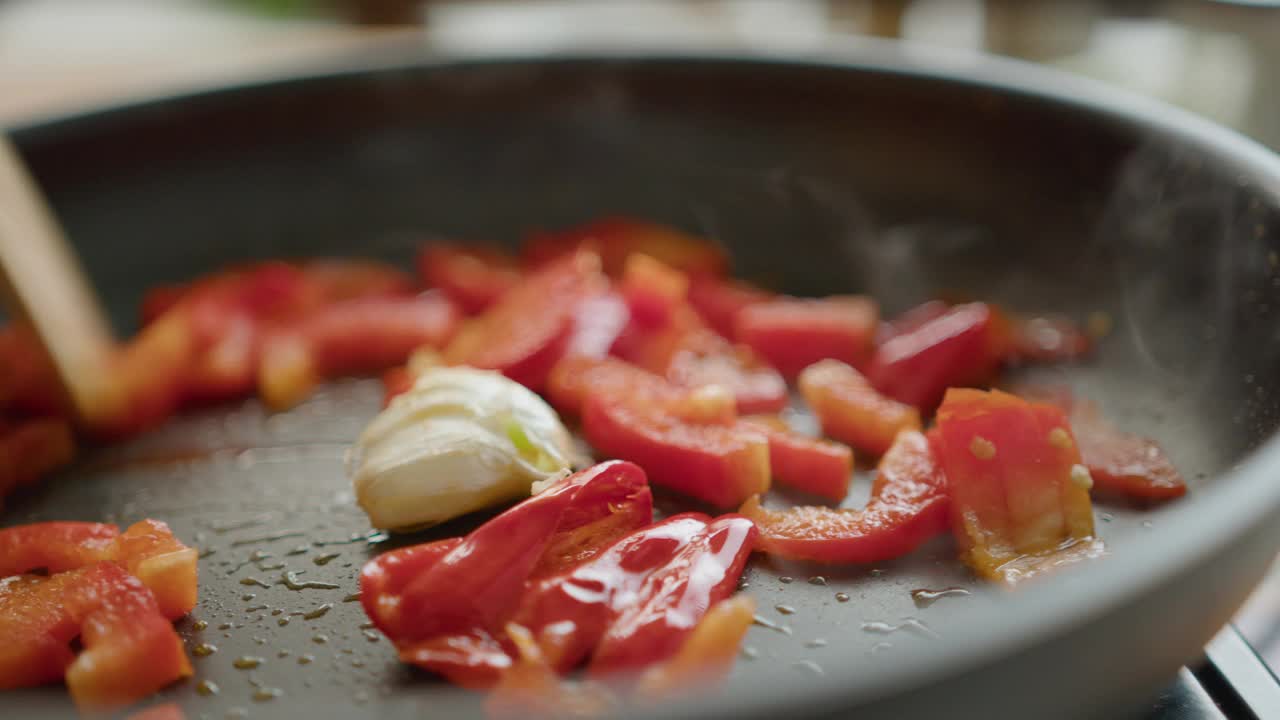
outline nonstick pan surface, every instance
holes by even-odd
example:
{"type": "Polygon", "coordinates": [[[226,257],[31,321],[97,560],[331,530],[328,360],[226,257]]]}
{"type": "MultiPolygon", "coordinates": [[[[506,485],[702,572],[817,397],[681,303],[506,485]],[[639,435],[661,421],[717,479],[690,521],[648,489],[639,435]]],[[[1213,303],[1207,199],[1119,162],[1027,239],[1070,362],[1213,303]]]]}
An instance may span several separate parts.
{"type": "MultiPolygon", "coordinates": [[[[121,329],[130,329],[142,290],[252,258],[356,254],[406,262],[427,236],[517,241],[523,231],[621,212],[667,221],[714,237],[731,249],[740,275],[797,294],[869,292],[894,313],[941,290],[992,299],[1023,310],[1106,315],[1115,327],[1092,362],[1015,379],[1071,385],[1127,429],[1160,439],[1193,486],[1187,499],[1151,512],[1098,504],[1098,526],[1110,556],[1010,594],[981,586],[957,561],[950,540],[939,540],[907,558],[875,567],[818,567],[754,558],[745,578],[760,615],[725,691],[677,706],[633,709],[638,714],[752,717],[805,716],[1117,717],[1136,713],[1225,622],[1266,568],[1280,539],[1273,521],[1280,500],[1277,385],[1280,380],[1280,162],[1266,150],[1186,114],[1013,63],[987,60],[953,71],[876,46],[835,61],[698,56],[582,57],[480,61],[417,60],[165,99],[20,128],[15,137],[56,206],[121,329]],[[961,588],[924,607],[912,591],[961,588]]],[[[124,523],[155,516],[202,549],[200,604],[178,627],[192,648],[217,649],[195,660],[196,678],[163,692],[194,717],[451,717],[480,712],[479,700],[402,664],[352,601],[360,564],[387,548],[467,530],[473,519],[405,538],[372,533],[344,474],[342,453],[379,406],[376,380],[337,382],[292,412],[269,416],[255,400],[193,412],[125,445],[97,450],[47,485],[10,503],[0,524],[69,518],[124,523]],[[262,659],[252,671],[234,667],[243,656],[262,659]]],[[[61,688],[0,694],[0,715],[29,718],[71,712],[61,688]]],[[[870,484],[862,477],[847,505],[861,504],[870,484]]]]}

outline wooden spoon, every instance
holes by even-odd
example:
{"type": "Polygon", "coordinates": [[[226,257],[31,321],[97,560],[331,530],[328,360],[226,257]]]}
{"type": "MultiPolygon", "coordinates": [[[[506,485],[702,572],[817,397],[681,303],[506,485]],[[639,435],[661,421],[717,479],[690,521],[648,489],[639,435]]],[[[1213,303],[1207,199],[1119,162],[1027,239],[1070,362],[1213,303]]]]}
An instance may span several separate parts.
{"type": "Polygon", "coordinates": [[[101,388],[101,373],[113,343],[113,337],[98,299],[42,194],[10,141],[0,132],[0,297],[13,320],[28,322],[45,347],[73,405],[83,415],[95,388],[101,388]]]}

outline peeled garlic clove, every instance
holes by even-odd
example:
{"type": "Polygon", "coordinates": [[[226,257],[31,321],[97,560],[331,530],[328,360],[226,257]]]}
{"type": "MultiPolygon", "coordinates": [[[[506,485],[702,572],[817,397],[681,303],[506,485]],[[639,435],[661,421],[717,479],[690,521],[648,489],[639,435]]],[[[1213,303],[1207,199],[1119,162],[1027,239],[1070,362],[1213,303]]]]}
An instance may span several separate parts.
{"type": "Polygon", "coordinates": [[[534,483],[556,480],[568,471],[572,439],[554,412],[539,396],[497,373],[473,369],[439,367],[424,371],[410,391],[396,398],[363,432],[348,459],[357,501],[377,528],[406,529],[435,524],[491,505],[529,495],[534,483]]]}

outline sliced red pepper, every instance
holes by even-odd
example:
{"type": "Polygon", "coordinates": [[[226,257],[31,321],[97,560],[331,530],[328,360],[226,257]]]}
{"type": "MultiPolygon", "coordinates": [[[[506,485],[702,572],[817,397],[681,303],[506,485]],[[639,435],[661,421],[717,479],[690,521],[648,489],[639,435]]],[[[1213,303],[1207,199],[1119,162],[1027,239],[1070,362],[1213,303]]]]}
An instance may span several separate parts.
{"type": "Polygon", "coordinates": [[[1005,332],[993,309],[984,303],[970,303],[950,308],[946,313],[922,323],[913,329],[898,334],[877,347],[867,368],[867,377],[875,388],[892,398],[925,410],[935,407],[948,387],[966,386],[989,381],[1007,353],[1005,332]]]}
{"type": "Polygon", "coordinates": [[[64,420],[52,418],[40,418],[23,421],[7,427],[0,423],[0,501],[12,490],[33,483],[44,475],[68,464],[74,459],[75,446],[70,424],[64,420]]]}
{"type": "Polygon", "coordinates": [[[182,642],[160,610],[150,590],[115,563],[105,561],[37,580],[22,576],[0,582],[0,689],[43,684],[64,676],[74,701],[83,710],[106,710],[131,703],[192,672],[182,642]],[[73,659],[69,644],[78,635],[84,649],[73,659]]]}
{"type": "Polygon", "coordinates": [[[85,522],[43,522],[0,529],[0,577],[42,569],[54,574],[104,561],[114,561],[140,579],[152,592],[165,616],[174,619],[188,613],[195,606],[197,590],[197,551],[180,542],[165,523],[154,520],[143,520],[129,527],[123,534],[113,525],[85,522]]]}
{"type": "Polygon", "coordinates": [[[439,347],[447,343],[457,328],[459,318],[456,306],[445,297],[432,293],[425,293],[416,297],[363,298],[330,304],[313,313],[300,326],[300,331],[316,357],[316,364],[326,376],[331,376],[376,371],[404,362],[414,350],[422,346],[439,347]]]}
{"type": "Polygon", "coordinates": [[[1084,463],[1090,471],[1095,495],[1144,503],[1163,502],[1183,496],[1187,490],[1185,480],[1159,445],[1153,440],[1119,430],[1103,418],[1087,403],[1078,403],[1071,413],[1071,424],[1084,463]]]}
{"type": "Polygon", "coordinates": [[[266,406],[273,410],[283,410],[294,406],[306,398],[322,380],[321,371],[310,345],[300,332],[291,329],[273,331],[263,338],[257,374],[258,392],[266,406]]]}
{"type": "Polygon", "coordinates": [[[772,299],[774,294],[744,283],[704,275],[691,278],[688,294],[689,303],[712,329],[726,337],[734,337],[737,315],[746,308],[772,299]]]}
{"type": "Polygon", "coordinates": [[[731,343],[709,329],[699,328],[683,334],[673,348],[664,375],[677,385],[692,388],[708,385],[719,385],[730,391],[735,398],[738,412],[743,414],[776,413],[787,406],[789,399],[786,383],[777,371],[760,360],[749,348],[731,343]]]}
{"type": "Polygon", "coordinates": [[[666,325],[674,314],[685,304],[690,281],[686,274],[667,266],[647,255],[638,253],[627,257],[621,283],[621,292],[629,307],[632,319],[646,327],[660,327],[666,325]]]}
{"type": "Polygon", "coordinates": [[[756,604],[751,596],[739,595],[721,601],[713,606],[684,641],[679,650],[669,658],[647,669],[641,677],[637,689],[638,694],[650,699],[668,698],[706,689],[719,683],[727,676],[740,651],[741,643],[754,620],[756,604]]]}
{"type": "Polygon", "coordinates": [[[23,414],[44,415],[66,415],[69,411],[53,366],[32,330],[24,325],[10,325],[0,329],[0,410],[9,409],[23,414]]]}
{"type": "Polygon", "coordinates": [[[635,252],[645,254],[665,264],[691,275],[723,275],[728,266],[728,258],[723,250],[709,241],[660,224],[631,218],[615,217],[599,219],[578,227],[565,230],[532,234],[522,246],[522,257],[529,265],[538,266],[584,248],[598,252],[602,259],[605,272],[612,276],[620,276],[628,257],[635,252]]]}
{"type": "Polygon", "coordinates": [[[1033,405],[1007,393],[952,388],[939,409],[935,451],[948,481],[952,502],[953,527],[965,562],[981,575],[1011,583],[1037,572],[1047,558],[1061,558],[1062,548],[1091,539],[1093,532],[1092,512],[1087,489],[1090,482],[1065,416],[1057,408],[1033,405]]]}
{"type": "Polygon", "coordinates": [[[673,656],[708,608],[732,593],[752,548],[755,532],[749,520],[731,514],[714,520],[702,514],[684,513],[625,536],[590,561],[533,585],[512,622],[532,631],[551,665],[563,672],[592,655],[590,670],[596,675],[635,670],[673,656]]]}
{"type": "Polygon", "coordinates": [[[751,416],[743,419],[744,423],[765,433],[769,443],[770,472],[774,481],[786,486],[838,502],[847,495],[853,468],[853,454],[848,445],[807,437],[794,431],[778,416],[751,416]]]}
{"type": "Polygon", "coordinates": [[[921,426],[919,413],[914,407],[881,395],[863,376],[850,366],[835,360],[825,360],[808,367],[799,376],[798,383],[804,399],[818,419],[824,434],[875,455],[881,455],[889,449],[900,431],[907,430],[919,430],[921,426]]]}
{"type": "Polygon", "coordinates": [[[440,289],[469,315],[483,312],[520,281],[520,272],[513,258],[497,248],[475,244],[432,243],[422,247],[417,257],[417,267],[420,276],[427,286],[440,289]]]}
{"type": "Polygon", "coordinates": [[[652,500],[643,473],[631,463],[611,461],[580,472],[487,522],[465,538],[441,541],[386,553],[365,565],[361,574],[361,598],[369,618],[397,644],[403,660],[439,672],[467,687],[484,687],[492,684],[511,661],[495,639],[520,601],[521,589],[530,577],[556,572],[569,564],[586,561],[617,538],[652,521],[652,500]]]}
{"type": "Polygon", "coordinates": [[[509,291],[485,313],[465,325],[444,351],[445,360],[450,364],[497,370],[532,389],[540,391],[553,365],[564,355],[574,328],[575,305],[582,298],[597,291],[603,280],[598,271],[598,259],[589,253],[579,253],[550,265],[531,275],[509,291]]]}
{"type": "Polygon", "coordinates": [[[501,679],[485,701],[486,713],[492,717],[535,718],[589,718],[606,716],[616,709],[619,700],[607,686],[590,681],[572,682],[563,680],[548,661],[530,630],[511,622],[506,629],[506,634],[515,650],[516,661],[501,674],[501,679]]]}
{"type": "Polygon", "coordinates": [[[890,320],[882,321],[879,326],[875,339],[875,344],[880,345],[900,335],[913,332],[925,324],[945,315],[951,309],[951,305],[940,300],[931,300],[911,308],[890,320]]]}
{"type": "Polygon", "coordinates": [[[546,389],[547,399],[562,413],[580,416],[587,396],[591,394],[632,394],[643,397],[657,396],[674,399],[682,393],[673,385],[661,377],[625,361],[615,358],[598,358],[577,355],[566,357],[555,366],[549,376],[546,389]]]}
{"type": "Polygon", "coordinates": [[[909,553],[928,540],[946,531],[948,520],[948,506],[946,481],[931,452],[926,438],[919,431],[902,431],[880,462],[870,501],[863,509],[836,509],[818,506],[797,507],[777,512],[763,508],[758,497],[750,498],[740,512],[755,522],[759,530],[758,549],[775,556],[828,563],[869,563],[889,560],[909,553]]]}
{"type": "Polygon", "coordinates": [[[785,376],[794,377],[811,364],[829,358],[852,364],[858,364],[868,352],[877,327],[879,306],[872,300],[861,295],[820,299],[780,298],[751,305],[738,313],[735,326],[735,338],[752,349],[785,376]]]}
{"type": "Polygon", "coordinates": [[[631,396],[621,393],[592,393],[587,396],[582,415],[584,432],[591,445],[603,454],[632,461],[643,467],[652,482],[720,507],[733,507],[749,496],[766,491],[770,485],[768,441],[762,433],[747,426],[691,423],[680,418],[669,401],[631,396]]]}

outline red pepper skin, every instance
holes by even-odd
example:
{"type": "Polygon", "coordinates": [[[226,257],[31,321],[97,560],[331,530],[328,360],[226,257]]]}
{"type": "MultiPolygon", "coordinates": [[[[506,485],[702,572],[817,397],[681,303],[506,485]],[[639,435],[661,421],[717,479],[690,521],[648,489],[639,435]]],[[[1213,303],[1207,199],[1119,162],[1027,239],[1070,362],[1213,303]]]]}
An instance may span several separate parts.
{"type": "Polygon", "coordinates": [[[660,327],[668,323],[671,318],[686,302],[689,280],[686,274],[667,266],[647,255],[633,254],[627,258],[621,282],[621,292],[627,303],[633,320],[646,327],[660,327]]]}
{"type": "Polygon", "coordinates": [[[588,394],[582,414],[583,428],[589,443],[600,453],[636,462],[648,474],[650,481],[719,507],[733,507],[749,496],[766,491],[770,484],[768,442],[762,433],[746,426],[690,423],[675,415],[671,403],[613,393],[588,394]]]}
{"type": "Polygon", "coordinates": [[[618,538],[652,521],[652,498],[642,471],[628,462],[610,461],[584,470],[490,520],[468,536],[391,551],[366,564],[361,573],[361,600],[370,619],[398,646],[402,659],[442,674],[467,687],[485,687],[493,684],[511,661],[496,639],[519,603],[526,581],[587,561],[618,538]]]}
{"type": "Polygon", "coordinates": [[[475,244],[433,243],[423,247],[419,252],[416,261],[419,276],[428,287],[438,288],[468,314],[478,314],[492,305],[520,281],[520,273],[513,258],[497,248],[475,244]]]}
{"type": "Polygon", "coordinates": [[[426,293],[416,297],[375,297],[354,299],[328,305],[316,311],[298,326],[321,373],[328,377],[376,371],[404,362],[414,350],[422,346],[439,347],[448,342],[458,328],[459,313],[455,305],[446,298],[434,293],[426,293]]]}
{"type": "Polygon", "coordinates": [[[733,394],[738,413],[753,414],[779,412],[787,406],[789,399],[788,389],[782,376],[774,369],[766,364],[746,346],[734,345],[707,328],[699,328],[684,334],[675,345],[665,371],[666,377],[675,384],[690,388],[713,384],[722,386],[733,394]]]}
{"type": "Polygon", "coordinates": [[[654,397],[675,399],[684,393],[663,378],[625,361],[615,358],[598,358],[577,355],[564,358],[553,369],[549,376],[545,396],[558,411],[564,414],[577,416],[581,415],[587,396],[594,394],[628,394],[639,397],[654,397]]]}
{"type": "Polygon", "coordinates": [[[740,651],[741,642],[754,621],[756,603],[750,596],[737,595],[718,602],[711,608],[685,640],[679,650],[669,658],[650,667],[643,673],[637,687],[637,694],[648,699],[669,698],[713,687],[728,675],[740,651]]]}
{"type": "Polygon", "coordinates": [[[798,383],[803,397],[818,419],[824,434],[875,455],[881,455],[889,449],[900,431],[921,429],[920,414],[915,408],[882,395],[860,374],[852,367],[834,360],[825,360],[808,367],[800,375],[798,383]]]}
{"type": "Polygon", "coordinates": [[[737,313],[734,338],[749,347],[786,377],[794,378],[805,368],[818,361],[830,358],[853,365],[858,364],[868,352],[878,321],[878,305],[869,298],[857,296],[817,299],[781,298],[751,305],[737,313]]]}
{"type": "Polygon", "coordinates": [[[592,654],[591,673],[597,675],[636,670],[672,656],[709,608],[733,592],[752,547],[755,531],[749,520],[730,514],[713,520],[699,513],[684,513],[625,536],[590,561],[533,585],[513,622],[533,632],[550,664],[560,671],[570,669],[592,654]]]}
{"type": "Polygon", "coordinates": [[[971,385],[989,380],[1006,356],[1006,333],[991,307],[983,303],[970,303],[953,307],[945,313],[898,334],[877,347],[867,367],[867,377],[876,389],[892,398],[924,410],[936,407],[948,387],[971,385]]]}
{"type": "Polygon", "coordinates": [[[743,419],[743,423],[765,433],[769,443],[770,470],[773,480],[780,484],[836,502],[842,501],[847,494],[852,474],[854,460],[852,450],[843,444],[807,437],[793,431],[778,416],[751,416],[743,419]]]}
{"type": "Polygon", "coordinates": [[[772,293],[744,283],[707,276],[699,276],[691,278],[688,294],[688,301],[707,325],[725,337],[734,337],[737,317],[745,309],[754,305],[768,301],[774,297],[772,293]]]}
{"type": "Polygon", "coordinates": [[[0,508],[5,495],[18,488],[32,484],[48,473],[69,464],[74,459],[75,449],[73,433],[69,421],[53,418],[36,418],[19,422],[7,427],[0,420],[0,508]]]}
{"type": "Polygon", "coordinates": [[[1086,404],[1081,404],[1071,414],[1071,426],[1084,463],[1089,469],[1093,482],[1093,495],[1145,504],[1169,501],[1185,495],[1187,487],[1184,479],[1159,445],[1152,440],[1116,429],[1086,404]]]}
{"type": "Polygon", "coordinates": [[[763,508],[758,497],[751,498],[739,511],[755,523],[760,533],[756,548],[774,556],[827,563],[871,563],[894,559],[912,551],[928,540],[946,531],[948,524],[948,503],[945,477],[938,467],[924,435],[916,431],[903,431],[881,461],[870,500],[863,509],[857,510],[812,506],[773,511],[763,508]]]}
{"type": "Polygon", "coordinates": [[[573,333],[575,306],[583,298],[597,291],[604,279],[599,273],[599,259],[589,253],[579,253],[554,263],[534,273],[509,291],[483,314],[464,325],[443,353],[447,363],[496,370],[536,391],[541,390],[552,367],[565,354],[573,333]]]}
{"type": "Polygon", "coordinates": [[[197,591],[197,551],[178,541],[165,523],[153,520],[143,520],[129,527],[122,535],[115,525],[85,522],[45,522],[0,529],[0,578],[41,569],[54,573],[60,573],[104,561],[114,561],[145,584],[155,597],[163,614],[170,619],[181,617],[195,606],[197,591]]]}
{"type": "Polygon", "coordinates": [[[43,684],[64,676],[74,701],[84,711],[106,710],[129,704],[192,672],[181,640],[159,609],[149,589],[114,562],[104,561],[41,579],[19,576],[0,585],[0,689],[43,684]],[[67,645],[78,635],[84,650],[74,659],[67,645]]]}

